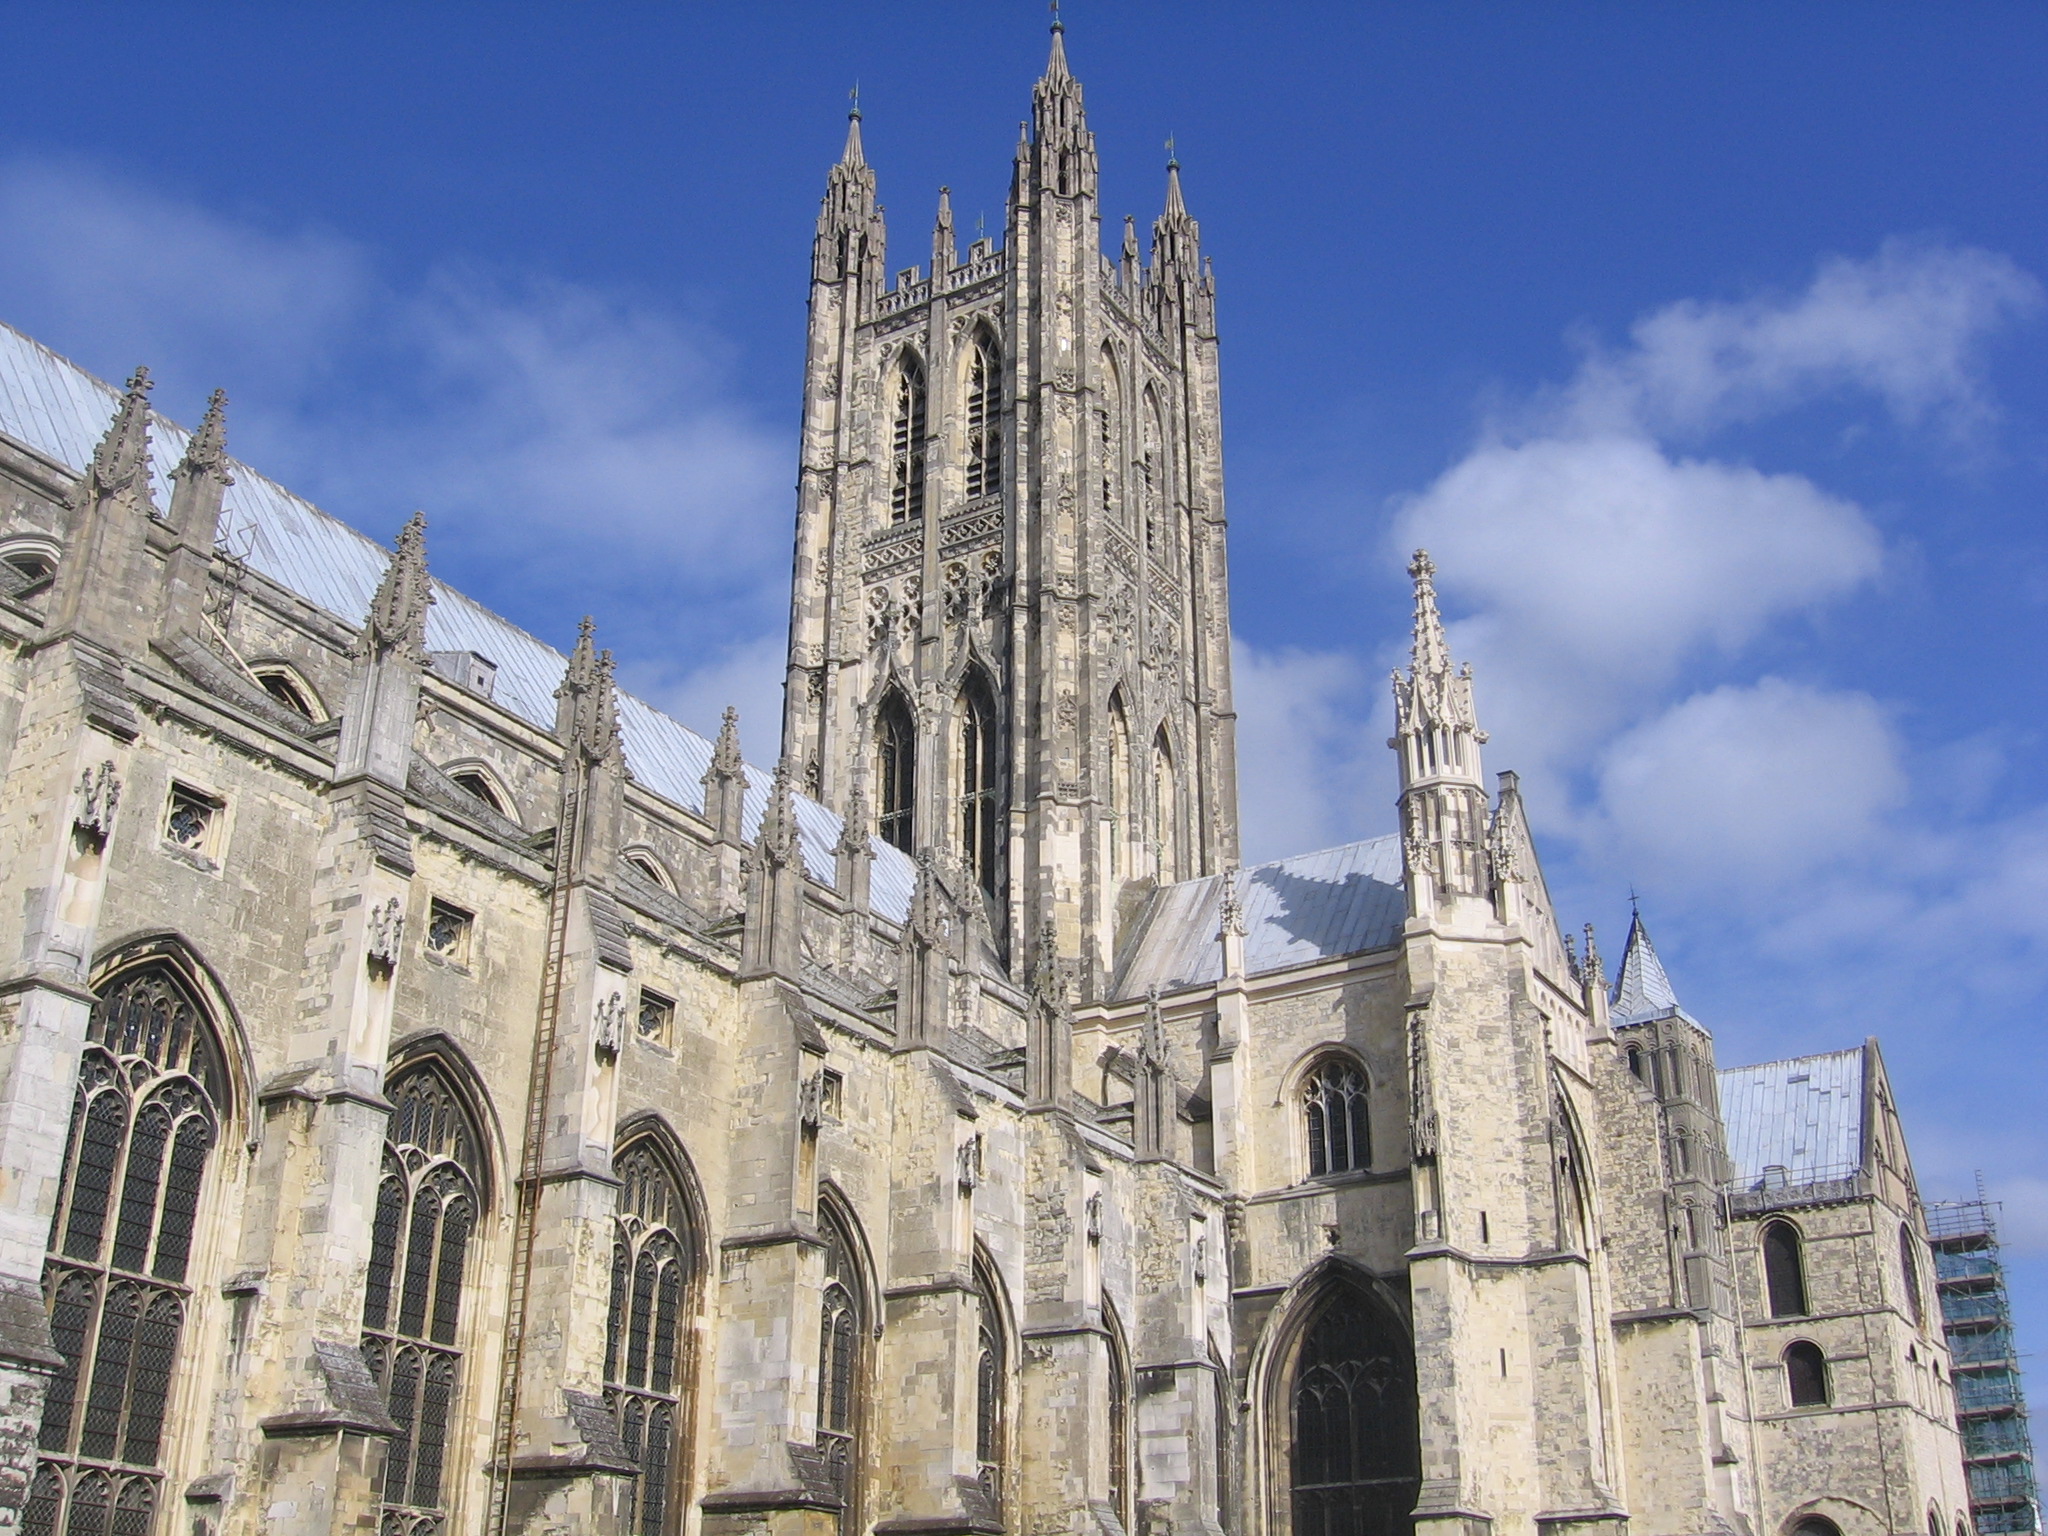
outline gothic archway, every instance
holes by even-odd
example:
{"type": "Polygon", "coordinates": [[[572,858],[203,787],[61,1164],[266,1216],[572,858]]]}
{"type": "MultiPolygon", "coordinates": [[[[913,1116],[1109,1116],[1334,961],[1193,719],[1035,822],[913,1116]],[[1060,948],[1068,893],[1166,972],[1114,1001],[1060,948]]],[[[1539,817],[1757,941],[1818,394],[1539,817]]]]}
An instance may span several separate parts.
{"type": "Polygon", "coordinates": [[[1304,1300],[1292,1346],[1282,1356],[1281,1392],[1273,1424],[1281,1443],[1273,1463],[1284,1485],[1284,1507],[1291,1536],[1408,1536],[1420,1484],[1419,1436],[1412,1346],[1404,1327],[1356,1275],[1333,1265],[1304,1300]]]}

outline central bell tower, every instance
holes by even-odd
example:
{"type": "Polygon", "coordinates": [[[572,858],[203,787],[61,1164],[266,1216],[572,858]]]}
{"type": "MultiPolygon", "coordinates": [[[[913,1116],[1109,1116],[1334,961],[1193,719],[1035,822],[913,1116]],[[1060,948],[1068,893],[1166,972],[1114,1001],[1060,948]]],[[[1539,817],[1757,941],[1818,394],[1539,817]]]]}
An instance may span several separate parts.
{"type": "Polygon", "coordinates": [[[1236,863],[1238,839],[1213,277],[1172,161],[1148,262],[1127,217],[1117,258],[1102,251],[1094,139],[1055,23],[1048,66],[1034,89],[1032,122],[1016,148],[1003,247],[978,239],[959,255],[947,191],[941,189],[928,266],[907,265],[886,279],[885,224],[855,109],[820,212],[814,250],[782,755],[808,792],[931,865],[962,899],[979,901],[1012,975],[1027,974],[1047,923],[1086,995],[1097,995],[1113,962],[1119,923],[1153,885],[1215,872],[1236,863]]]}

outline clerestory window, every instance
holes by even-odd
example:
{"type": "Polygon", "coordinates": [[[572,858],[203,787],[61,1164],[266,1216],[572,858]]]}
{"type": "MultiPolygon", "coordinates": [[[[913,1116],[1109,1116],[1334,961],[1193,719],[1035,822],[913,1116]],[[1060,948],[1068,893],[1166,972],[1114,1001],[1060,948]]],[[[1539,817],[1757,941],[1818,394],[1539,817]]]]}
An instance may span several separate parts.
{"type": "Polygon", "coordinates": [[[1310,1075],[1303,1096],[1309,1155],[1309,1168],[1312,1176],[1369,1168],[1371,1159],[1366,1081],[1363,1073],[1349,1061],[1334,1058],[1319,1065],[1310,1075]]]}
{"type": "Polygon", "coordinates": [[[223,1053],[195,997],[171,967],[156,963],[127,973],[105,988],[90,1014],[43,1279],[52,1341],[61,1360],[45,1392],[38,1440],[39,1460],[21,1522],[25,1532],[149,1532],[161,1503],[166,1412],[193,1297],[188,1275],[199,1206],[227,1092],[223,1053]]]}

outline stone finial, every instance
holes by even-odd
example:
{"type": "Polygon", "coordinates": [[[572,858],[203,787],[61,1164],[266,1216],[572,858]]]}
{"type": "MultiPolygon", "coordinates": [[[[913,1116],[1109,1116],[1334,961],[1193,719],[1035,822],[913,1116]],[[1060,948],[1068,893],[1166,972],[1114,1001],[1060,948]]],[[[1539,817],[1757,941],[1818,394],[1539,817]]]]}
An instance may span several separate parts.
{"type": "Polygon", "coordinates": [[[729,705],[723,710],[720,730],[715,742],[711,760],[710,773],[720,777],[734,777],[744,773],[744,762],[738,732],[739,713],[735,706],[729,705]]]}
{"type": "Polygon", "coordinates": [[[564,677],[555,694],[558,706],[558,731],[571,754],[590,764],[619,759],[622,749],[617,710],[614,657],[609,650],[598,652],[594,645],[594,621],[586,615],[579,625],[579,639],[571,654],[564,677]]]}
{"type": "Polygon", "coordinates": [[[223,484],[233,485],[233,480],[226,467],[225,407],[228,397],[223,389],[215,389],[212,394],[199,426],[190,439],[178,469],[179,474],[205,473],[220,479],[223,484]]]}
{"type": "Polygon", "coordinates": [[[764,860],[773,865],[788,867],[794,864],[799,856],[799,830],[795,812],[791,773],[787,760],[779,761],[773,774],[769,799],[758,833],[758,845],[764,860]]]}
{"type": "Polygon", "coordinates": [[[833,850],[836,856],[863,857],[869,855],[872,830],[872,815],[863,779],[857,775],[850,789],[843,817],[840,837],[833,850]]]}
{"type": "Polygon", "coordinates": [[[1218,939],[1235,938],[1242,939],[1247,931],[1243,910],[1237,890],[1237,871],[1233,868],[1224,871],[1218,939]]]}
{"type": "Polygon", "coordinates": [[[425,655],[425,630],[427,610],[434,600],[428,573],[424,536],[426,524],[424,513],[416,510],[398,536],[393,556],[373,598],[358,645],[358,653],[375,657],[396,649],[423,663],[425,655]]]}
{"type": "Polygon", "coordinates": [[[908,926],[913,936],[934,947],[942,946],[949,936],[951,914],[949,901],[939,874],[933,849],[925,848],[918,853],[916,882],[910,907],[908,926]]]}
{"type": "Polygon", "coordinates": [[[942,186],[939,191],[939,199],[933,236],[932,276],[938,280],[957,263],[957,247],[949,187],[942,186]]]}
{"type": "Polygon", "coordinates": [[[1584,954],[1581,964],[1588,989],[1603,990],[1606,985],[1602,960],[1597,945],[1594,926],[1590,922],[1584,925],[1584,954]]]}
{"type": "Polygon", "coordinates": [[[83,498],[88,504],[95,499],[126,494],[148,504],[149,416],[148,393],[155,385],[146,366],[138,366],[129,380],[121,402],[93,454],[84,477],[83,498]]]}
{"type": "Polygon", "coordinates": [[[1140,261],[1140,248],[1136,232],[1134,216],[1128,214],[1124,215],[1124,227],[1121,257],[1125,269],[1134,269],[1140,261]]]}

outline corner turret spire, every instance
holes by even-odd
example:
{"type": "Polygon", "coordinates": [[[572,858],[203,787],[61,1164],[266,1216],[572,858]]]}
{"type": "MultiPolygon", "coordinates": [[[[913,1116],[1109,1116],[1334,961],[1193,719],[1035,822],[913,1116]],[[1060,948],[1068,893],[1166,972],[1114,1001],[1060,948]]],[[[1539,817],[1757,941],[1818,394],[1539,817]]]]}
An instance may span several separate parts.
{"type": "Polygon", "coordinates": [[[822,202],[814,243],[814,282],[831,283],[859,275],[868,293],[880,292],[883,277],[885,233],[881,210],[877,202],[875,173],[864,159],[857,86],[841,158],[829,173],[827,191],[822,202]]]}
{"type": "Polygon", "coordinates": [[[1400,753],[1403,821],[1411,906],[1418,914],[1430,911],[1441,898],[1487,895],[1488,875],[1485,842],[1489,802],[1481,776],[1480,747],[1488,738],[1477,726],[1470,666],[1454,667],[1432,584],[1436,568],[1425,550],[1417,550],[1407,572],[1414,583],[1414,627],[1409,674],[1393,673],[1397,732],[1388,744],[1400,753]]]}
{"type": "Polygon", "coordinates": [[[1069,70],[1064,43],[1064,26],[1055,12],[1048,66],[1033,91],[1032,145],[1035,152],[1036,183],[1041,192],[1064,197],[1092,197],[1096,191],[1098,165],[1092,133],[1087,129],[1081,86],[1069,70]]]}

